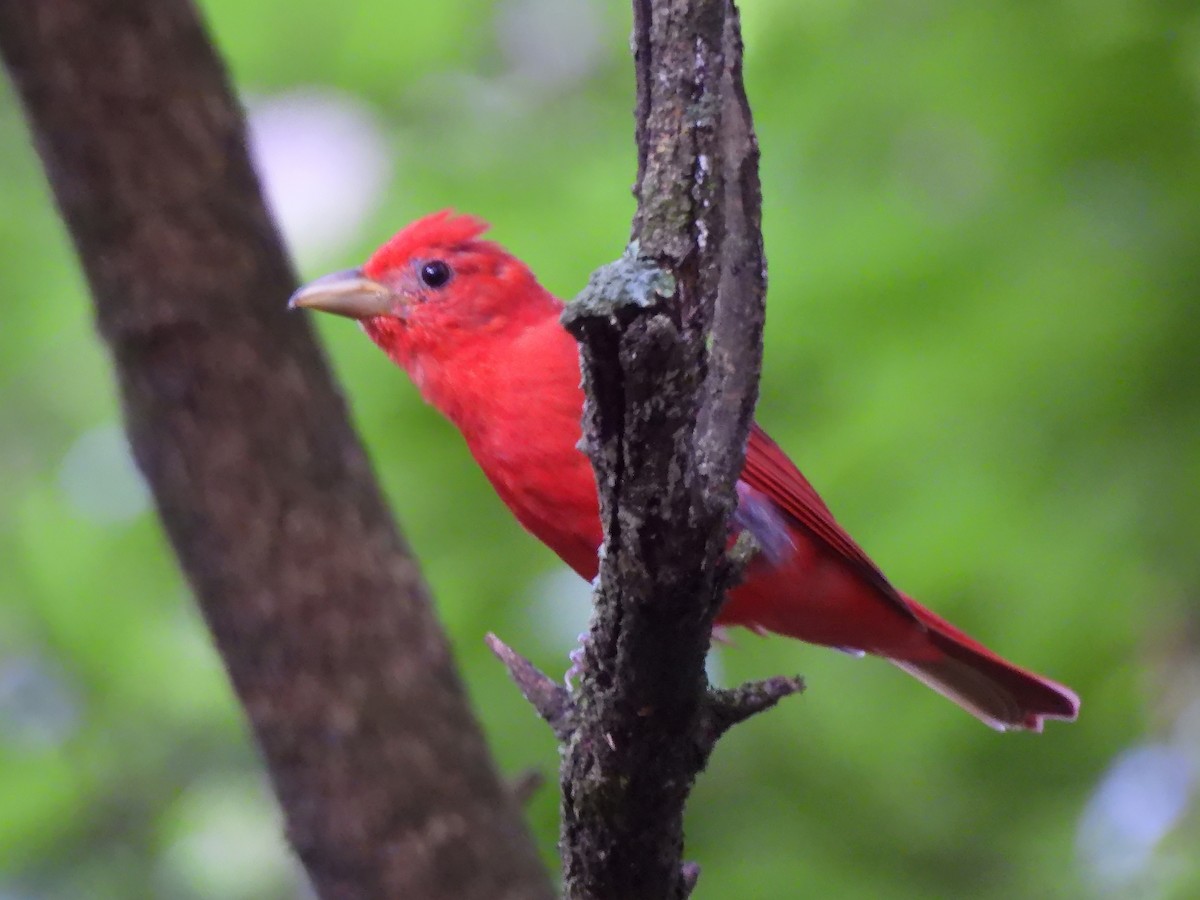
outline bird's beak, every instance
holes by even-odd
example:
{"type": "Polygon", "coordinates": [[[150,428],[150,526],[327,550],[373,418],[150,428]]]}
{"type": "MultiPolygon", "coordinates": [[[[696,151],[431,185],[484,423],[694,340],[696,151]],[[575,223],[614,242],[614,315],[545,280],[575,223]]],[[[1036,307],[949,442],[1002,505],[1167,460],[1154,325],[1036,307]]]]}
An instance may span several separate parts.
{"type": "Polygon", "coordinates": [[[302,287],[292,294],[288,302],[288,308],[309,308],[360,320],[394,313],[396,297],[389,288],[365,276],[360,269],[351,269],[330,274],[319,278],[302,287]]]}

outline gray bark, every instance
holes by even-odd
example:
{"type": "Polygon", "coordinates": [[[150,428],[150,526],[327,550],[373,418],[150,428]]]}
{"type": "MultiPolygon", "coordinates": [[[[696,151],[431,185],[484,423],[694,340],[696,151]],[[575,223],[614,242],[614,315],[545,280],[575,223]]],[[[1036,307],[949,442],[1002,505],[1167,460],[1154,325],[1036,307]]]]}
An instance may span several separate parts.
{"type": "Polygon", "coordinates": [[[742,49],[737,12],[731,0],[635,0],[634,46],[637,75],[638,208],[630,246],[622,259],[600,270],[564,314],[564,323],[579,341],[586,394],[585,443],[597,474],[605,542],[578,692],[570,695],[502,645],[494,645],[522,690],[563,741],[561,850],[566,897],[576,900],[682,899],[695,885],[699,868],[682,860],[684,805],[693,783],[723,730],[802,688],[800,679],[778,678],[728,691],[710,690],[704,668],[713,621],[747,554],[727,554],[730,516],[757,394],[765,295],[756,141],[741,76],[742,49]]]}

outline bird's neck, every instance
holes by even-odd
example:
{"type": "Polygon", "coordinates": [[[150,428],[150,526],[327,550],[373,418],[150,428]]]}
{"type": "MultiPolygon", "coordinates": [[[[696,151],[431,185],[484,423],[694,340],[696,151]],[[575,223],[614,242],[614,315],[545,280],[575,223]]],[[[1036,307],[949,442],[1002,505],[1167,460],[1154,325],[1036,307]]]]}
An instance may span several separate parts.
{"type": "Polygon", "coordinates": [[[537,408],[546,393],[560,390],[564,384],[573,389],[579,385],[578,351],[576,343],[558,321],[557,311],[508,323],[483,340],[470,340],[440,348],[438,353],[413,353],[403,364],[425,399],[456,425],[470,444],[488,443],[499,424],[523,419],[529,411],[537,408]]]}

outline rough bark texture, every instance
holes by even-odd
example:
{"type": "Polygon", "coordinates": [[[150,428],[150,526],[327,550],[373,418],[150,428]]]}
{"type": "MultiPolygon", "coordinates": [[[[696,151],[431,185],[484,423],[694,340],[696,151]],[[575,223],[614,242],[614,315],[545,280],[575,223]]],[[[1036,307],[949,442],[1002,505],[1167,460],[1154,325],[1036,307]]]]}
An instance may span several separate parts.
{"type": "Polygon", "coordinates": [[[765,292],[756,143],[742,83],[740,30],[732,0],[634,0],[637,75],[638,211],[627,257],[599,272],[563,318],[580,342],[586,392],[585,437],[600,489],[605,547],[562,770],[564,883],[570,898],[680,898],[690,892],[699,870],[682,864],[684,804],[693,782],[723,729],[801,688],[797,679],[777,679],[731,692],[711,692],[703,669],[713,621],[737,568],[727,557],[728,524],[757,393],[765,292]]]}
{"type": "Polygon", "coordinates": [[[217,58],[191,5],[182,0],[0,0],[0,49],[25,106],[38,150],[92,288],[100,331],[112,351],[132,446],[257,738],[284,810],[289,837],[322,898],[545,898],[553,895],[514,801],[499,779],[468,705],[415,564],[397,533],[305,318],[284,313],[294,276],[262,202],[245,147],[243,121],[217,58]]]}

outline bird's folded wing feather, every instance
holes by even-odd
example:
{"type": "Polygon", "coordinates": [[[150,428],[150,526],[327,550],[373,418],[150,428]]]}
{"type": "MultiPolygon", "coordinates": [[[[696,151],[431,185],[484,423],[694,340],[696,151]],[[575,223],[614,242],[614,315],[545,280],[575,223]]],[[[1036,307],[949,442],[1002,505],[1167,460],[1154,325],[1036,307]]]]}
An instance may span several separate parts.
{"type": "Polygon", "coordinates": [[[766,496],[793,521],[858,571],[863,579],[879,590],[882,595],[912,616],[911,608],[869,557],[837,523],[832,513],[813,487],[779,446],[756,423],[751,426],[742,478],[747,485],[766,496]]]}

